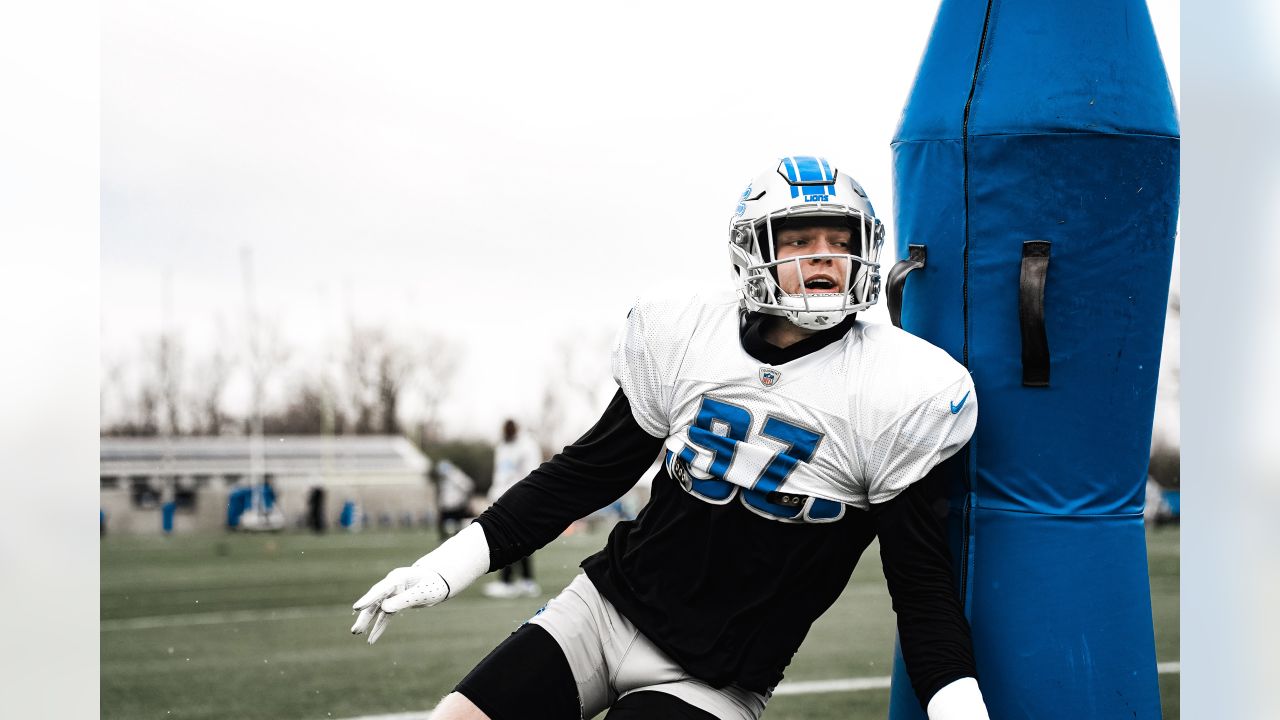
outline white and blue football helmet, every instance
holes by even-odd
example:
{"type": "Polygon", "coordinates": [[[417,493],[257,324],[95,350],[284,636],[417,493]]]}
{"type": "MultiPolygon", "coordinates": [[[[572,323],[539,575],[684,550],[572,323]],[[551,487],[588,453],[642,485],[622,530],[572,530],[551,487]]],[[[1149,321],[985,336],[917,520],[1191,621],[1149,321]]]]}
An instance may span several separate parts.
{"type": "Polygon", "coordinates": [[[794,156],[783,158],[749,184],[741,196],[730,226],[729,249],[742,306],[749,311],[782,316],[804,329],[819,330],[838,324],[845,318],[876,303],[880,290],[879,256],[885,233],[861,185],[822,156],[794,156]],[[849,255],[823,254],[794,257],[779,261],[775,259],[775,234],[781,224],[828,218],[843,219],[852,231],[853,246],[849,255]],[[786,294],[778,284],[776,267],[782,263],[799,262],[816,258],[849,259],[844,293],[828,294],[786,294]]]}

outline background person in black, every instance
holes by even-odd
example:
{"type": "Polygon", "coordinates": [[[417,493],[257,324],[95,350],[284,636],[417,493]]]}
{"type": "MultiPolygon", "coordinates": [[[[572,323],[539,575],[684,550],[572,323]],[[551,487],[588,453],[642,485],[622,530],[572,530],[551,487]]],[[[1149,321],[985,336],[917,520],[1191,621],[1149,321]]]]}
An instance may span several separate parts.
{"type": "Polygon", "coordinates": [[[583,561],[583,576],[485,658],[434,711],[437,718],[575,718],[611,707],[608,717],[757,718],[811,624],[838,597],[862,552],[877,534],[899,624],[900,641],[917,696],[932,718],[987,718],[976,682],[968,627],[953,594],[940,483],[923,475],[967,441],[976,413],[967,374],[942,352],[895,329],[857,323],[852,314],[874,302],[879,287],[874,272],[882,231],[860,187],[819,158],[788,158],[749,186],[739,211],[749,232],[730,235],[743,287],[742,300],[639,303],[629,316],[613,358],[620,389],[593,429],[509,490],[467,530],[409,568],[397,568],[354,605],[360,613],[352,632],[369,631],[373,643],[396,610],[439,603],[488,571],[502,567],[553,540],[571,522],[620,497],[666,448],[665,462],[654,482],[651,500],[634,521],[618,523],[603,550],[583,561]],[[804,185],[819,171],[825,193],[804,185]],[[859,384],[877,376],[884,381],[871,392],[859,384]],[[750,207],[771,190],[771,206],[750,207]],[[832,400],[847,412],[825,412],[832,400]]]}

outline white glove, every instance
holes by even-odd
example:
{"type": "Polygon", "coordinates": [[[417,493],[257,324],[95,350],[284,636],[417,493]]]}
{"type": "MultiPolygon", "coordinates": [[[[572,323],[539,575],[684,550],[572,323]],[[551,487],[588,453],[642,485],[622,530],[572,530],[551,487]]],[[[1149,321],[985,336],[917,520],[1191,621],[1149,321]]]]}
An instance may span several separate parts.
{"type": "Polygon", "coordinates": [[[473,522],[435,550],[416,561],[413,566],[394,569],[383,579],[373,585],[352,607],[359,614],[351,629],[352,634],[361,634],[369,630],[368,643],[374,644],[384,631],[391,615],[406,608],[433,606],[459,593],[487,571],[490,563],[488,542],[480,525],[473,522]]]}
{"type": "Polygon", "coordinates": [[[928,703],[927,714],[929,720],[990,720],[977,680],[971,677],[965,677],[954,681],[937,691],[928,703]]]}

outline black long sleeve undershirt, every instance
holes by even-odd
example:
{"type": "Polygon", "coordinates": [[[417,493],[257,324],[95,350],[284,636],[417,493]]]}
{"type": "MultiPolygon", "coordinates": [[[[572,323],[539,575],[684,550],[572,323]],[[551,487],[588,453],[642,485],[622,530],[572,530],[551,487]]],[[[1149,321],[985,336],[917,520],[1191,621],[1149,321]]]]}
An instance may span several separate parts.
{"type": "Polygon", "coordinates": [[[871,506],[871,513],[879,539],[883,570],[891,595],[904,662],[916,694],[923,708],[938,690],[957,679],[976,676],[970,629],[956,594],[946,530],[949,507],[946,495],[946,479],[961,457],[956,456],[934,468],[926,477],[914,483],[892,500],[871,506]]]}
{"type": "Polygon", "coordinates": [[[649,435],[635,422],[628,399],[619,389],[597,423],[584,435],[512,487],[478,518],[489,541],[492,571],[530,554],[556,538],[573,522],[615,501],[627,492],[658,457],[663,440],[649,435]]]}

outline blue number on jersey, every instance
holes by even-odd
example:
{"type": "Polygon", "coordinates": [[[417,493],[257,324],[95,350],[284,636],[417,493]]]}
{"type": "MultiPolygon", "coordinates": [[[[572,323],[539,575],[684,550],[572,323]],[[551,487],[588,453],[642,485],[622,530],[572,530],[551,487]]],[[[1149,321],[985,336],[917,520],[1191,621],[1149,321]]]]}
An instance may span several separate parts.
{"type": "MultiPolygon", "coordinates": [[[[751,425],[751,414],[744,408],[704,396],[693,426],[689,430],[690,441],[711,452],[713,456],[709,471],[712,479],[700,479],[690,475],[692,493],[712,502],[721,503],[730,499],[735,489],[733,484],[723,479],[731,463],[737,442],[745,441],[751,425]]],[[[691,466],[697,455],[693,448],[686,446],[679,454],[680,459],[691,466]]]]}
{"type": "MultiPolygon", "coordinates": [[[[701,479],[689,474],[689,490],[696,496],[717,504],[727,502],[739,488],[724,478],[732,462],[737,443],[746,441],[752,422],[751,413],[745,408],[704,396],[695,420],[688,433],[690,442],[711,453],[712,459],[708,469],[711,478],[701,479]]],[[[759,511],[778,518],[795,519],[804,511],[803,507],[785,506],[768,500],[768,494],[777,490],[800,462],[809,462],[815,454],[823,435],[769,415],[760,434],[787,445],[782,452],[776,453],[750,489],[742,488],[740,496],[743,502],[759,511]]],[[[842,513],[841,503],[815,498],[809,509],[808,519],[818,521],[837,519],[842,513]]],[[[678,455],[688,468],[698,456],[693,448],[687,445],[678,455]]]]}
{"type": "Polygon", "coordinates": [[[765,422],[761,434],[786,444],[788,448],[775,455],[751,489],[743,492],[743,501],[755,508],[779,517],[795,517],[801,509],[786,506],[771,502],[767,499],[767,493],[777,491],[799,462],[808,462],[812,459],[823,436],[771,416],[765,422]]]}

